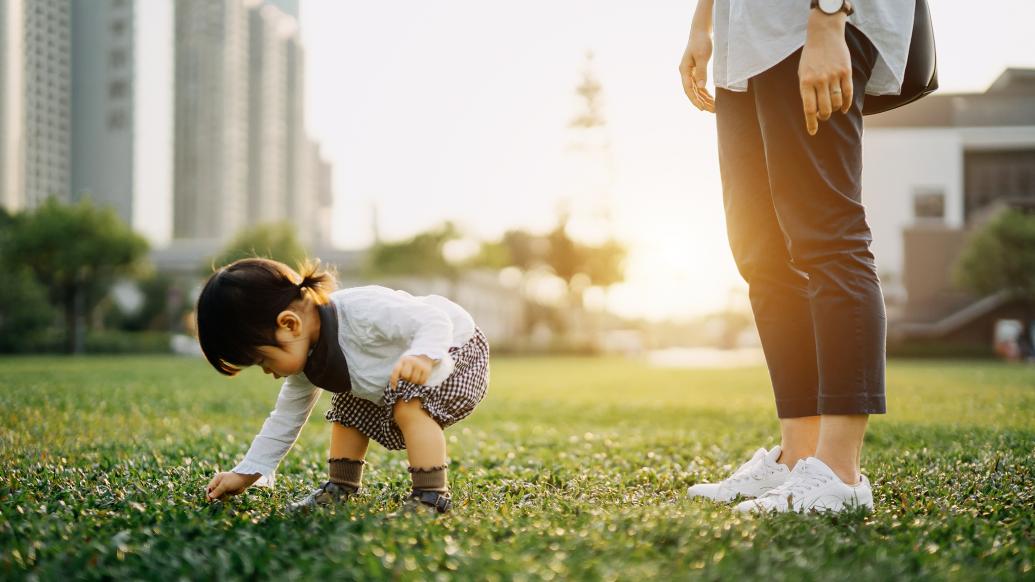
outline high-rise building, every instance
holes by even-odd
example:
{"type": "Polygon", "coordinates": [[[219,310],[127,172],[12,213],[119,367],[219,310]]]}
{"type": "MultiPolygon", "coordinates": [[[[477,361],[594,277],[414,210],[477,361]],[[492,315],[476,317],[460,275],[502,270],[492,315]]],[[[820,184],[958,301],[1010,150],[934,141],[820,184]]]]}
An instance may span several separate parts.
{"type": "Polygon", "coordinates": [[[9,210],[35,207],[44,199],[54,196],[67,200],[69,196],[71,169],[71,69],[72,65],[71,0],[4,0],[0,6],[0,106],[0,203],[9,210]]]}
{"type": "Polygon", "coordinates": [[[267,3],[276,7],[281,11],[297,20],[299,17],[299,0],[266,0],[267,3]]]}
{"type": "Polygon", "coordinates": [[[288,76],[288,40],[295,34],[297,26],[295,20],[272,6],[253,0],[249,5],[249,117],[248,162],[248,218],[251,223],[276,221],[285,219],[286,200],[289,186],[287,180],[289,151],[288,146],[288,97],[290,80],[288,76]]]}
{"type": "Polygon", "coordinates": [[[95,203],[113,206],[125,222],[132,224],[133,202],[133,136],[135,79],[134,74],[135,49],[133,36],[134,4],[131,0],[115,0],[108,2],[72,2],[73,41],[72,62],[73,97],[72,106],[72,140],[73,148],[71,186],[74,196],[89,196],[95,203]]]}
{"type": "Polygon", "coordinates": [[[268,0],[222,0],[212,3],[189,0],[176,3],[177,46],[176,51],[175,239],[225,239],[244,226],[262,222],[291,221],[303,242],[310,245],[329,244],[330,168],[306,133],[304,109],[305,53],[299,36],[297,3],[272,2],[268,0]]]}
{"type": "Polygon", "coordinates": [[[174,179],[173,237],[177,238],[222,240],[230,236],[247,222],[249,137],[249,28],[248,9],[241,0],[178,0],[175,5],[174,179]]]}
{"type": "Polygon", "coordinates": [[[113,207],[125,222],[159,242],[167,240],[172,181],[172,0],[110,0],[105,2],[73,2],[72,119],[72,164],[71,191],[74,198],[88,196],[96,203],[113,207]]]}

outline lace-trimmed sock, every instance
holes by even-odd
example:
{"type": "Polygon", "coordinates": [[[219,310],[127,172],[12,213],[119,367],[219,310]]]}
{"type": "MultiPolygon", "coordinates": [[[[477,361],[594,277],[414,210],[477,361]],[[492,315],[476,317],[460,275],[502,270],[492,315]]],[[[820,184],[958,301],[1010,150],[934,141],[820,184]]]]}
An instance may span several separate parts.
{"type": "Polygon", "coordinates": [[[417,468],[411,467],[408,469],[411,476],[414,491],[432,491],[444,494],[449,492],[447,477],[447,468],[445,464],[441,466],[426,468],[417,468]]]}
{"type": "Polygon", "coordinates": [[[329,475],[329,481],[343,487],[351,488],[353,491],[357,491],[361,488],[362,477],[365,461],[345,458],[328,459],[329,475]]]}

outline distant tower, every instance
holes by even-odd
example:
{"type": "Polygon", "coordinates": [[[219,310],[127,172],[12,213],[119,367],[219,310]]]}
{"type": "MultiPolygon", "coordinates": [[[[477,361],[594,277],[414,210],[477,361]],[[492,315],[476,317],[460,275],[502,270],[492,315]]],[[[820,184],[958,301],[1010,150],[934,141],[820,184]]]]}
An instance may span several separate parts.
{"type": "Polygon", "coordinates": [[[0,4],[0,141],[0,204],[11,210],[35,207],[51,195],[68,200],[71,181],[71,126],[72,6],[70,0],[3,0],[0,4]]]}
{"type": "Polygon", "coordinates": [[[112,0],[103,2],[72,2],[73,45],[72,58],[72,158],[71,191],[73,200],[88,195],[94,203],[112,207],[128,225],[139,229],[147,222],[153,240],[164,241],[168,236],[168,224],[158,224],[154,214],[168,220],[172,183],[172,23],[172,0],[112,0]]]}
{"type": "Polygon", "coordinates": [[[562,206],[570,216],[568,227],[572,237],[598,242],[610,236],[612,228],[611,220],[614,177],[614,168],[612,148],[602,103],[602,86],[593,72],[593,52],[587,52],[582,72],[582,78],[575,90],[578,106],[577,111],[569,123],[570,133],[565,162],[565,188],[562,194],[562,206]]]}
{"type": "Polygon", "coordinates": [[[249,23],[246,5],[239,0],[179,0],[175,3],[174,176],[173,180],[174,200],[173,236],[177,239],[222,240],[231,236],[246,223],[247,209],[249,114],[249,23]]]}

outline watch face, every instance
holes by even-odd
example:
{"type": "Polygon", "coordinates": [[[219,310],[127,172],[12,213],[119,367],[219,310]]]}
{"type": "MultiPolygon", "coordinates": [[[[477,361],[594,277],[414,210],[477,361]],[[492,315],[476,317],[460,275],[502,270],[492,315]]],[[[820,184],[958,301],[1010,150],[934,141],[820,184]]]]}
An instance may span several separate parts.
{"type": "Polygon", "coordinates": [[[818,0],[818,5],[821,11],[828,14],[833,14],[841,10],[845,0],[818,0]]]}

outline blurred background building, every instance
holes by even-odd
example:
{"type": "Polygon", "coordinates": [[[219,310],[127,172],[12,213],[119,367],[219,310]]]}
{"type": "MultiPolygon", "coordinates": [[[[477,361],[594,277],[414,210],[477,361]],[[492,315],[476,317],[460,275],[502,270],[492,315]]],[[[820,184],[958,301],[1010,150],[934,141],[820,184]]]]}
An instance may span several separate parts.
{"type": "Polygon", "coordinates": [[[935,340],[979,345],[990,343],[996,320],[1021,317],[1021,306],[1008,300],[1006,294],[978,297],[959,288],[953,281],[953,268],[970,234],[1003,208],[1035,209],[1035,69],[1008,68],[981,94],[934,94],[914,104],[866,119],[863,180],[868,216],[874,235],[874,247],[889,306],[891,340],[935,340]]]}
{"type": "Polygon", "coordinates": [[[135,229],[156,204],[172,202],[169,238],[198,258],[209,255],[239,229],[259,221],[287,220],[301,226],[299,236],[315,248],[330,246],[331,167],[305,129],[305,53],[299,36],[298,1],[226,0],[101,0],[86,2],[67,0],[5,0],[0,6],[0,76],[5,90],[0,95],[0,203],[10,211],[34,207],[49,196],[71,201],[84,197],[113,208],[135,229]],[[165,85],[169,91],[150,91],[159,98],[141,99],[141,88],[165,85]]]}
{"type": "Polygon", "coordinates": [[[0,93],[0,183],[3,207],[14,210],[34,207],[47,197],[58,196],[67,200],[71,189],[72,166],[71,136],[72,132],[72,3],[68,0],[4,0],[0,5],[0,77],[3,89],[0,93]]]}

